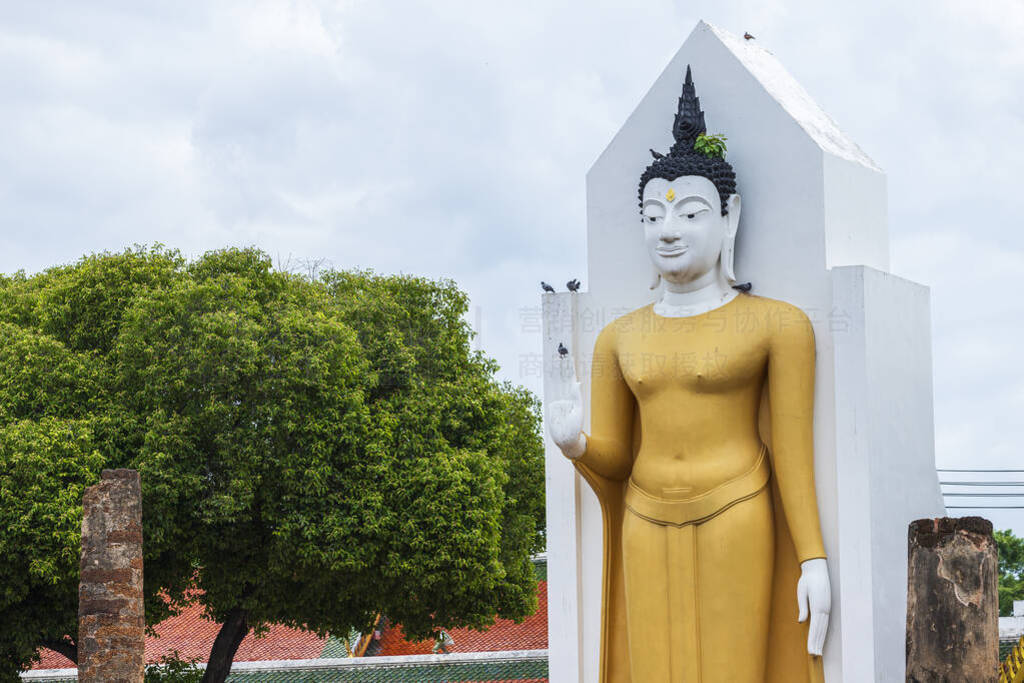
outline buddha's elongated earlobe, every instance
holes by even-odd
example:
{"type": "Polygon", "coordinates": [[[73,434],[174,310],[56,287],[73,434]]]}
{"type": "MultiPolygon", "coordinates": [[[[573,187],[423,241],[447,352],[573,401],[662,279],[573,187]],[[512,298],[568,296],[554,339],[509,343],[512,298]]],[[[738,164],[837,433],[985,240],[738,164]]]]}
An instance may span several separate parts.
{"type": "Polygon", "coordinates": [[[726,228],[723,238],[721,253],[721,260],[722,272],[729,285],[735,285],[737,281],[734,268],[735,244],[740,214],[741,203],[739,194],[733,194],[728,197],[727,203],[726,228]]]}
{"type": "Polygon", "coordinates": [[[659,271],[652,265],[652,279],[648,289],[653,290],[656,290],[661,283],[661,275],[659,271]]]}

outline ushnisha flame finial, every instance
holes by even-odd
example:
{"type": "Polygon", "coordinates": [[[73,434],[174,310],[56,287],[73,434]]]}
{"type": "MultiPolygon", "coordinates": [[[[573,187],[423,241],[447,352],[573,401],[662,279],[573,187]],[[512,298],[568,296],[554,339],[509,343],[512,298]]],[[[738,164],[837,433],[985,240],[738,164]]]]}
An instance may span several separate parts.
{"type": "Polygon", "coordinates": [[[673,127],[673,135],[676,141],[670,153],[672,155],[688,152],[693,149],[695,141],[699,135],[706,133],[706,126],[703,112],[700,107],[700,101],[696,95],[690,67],[688,64],[684,84],[679,99],[673,127]]]}
{"type": "Polygon", "coordinates": [[[642,210],[643,190],[648,181],[654,178],[662,178],[671,182],[682,176],[692,175],[705,177],[714,184],[720,196],[722,216],[727,214],[729,197],[736,192],[736,176],[731,166],[724,158],[724,136],[707,136],[704,114],[697,96],[690,66],[687,65],[686,74],[673,125],[673,134],[675,142],[667,155],[651,150],[654,160],[644,171],[640,178],[638,194],[642,210]],[[702,142],[701,151],[694,148],[699,138],[702,142]],[[714,153],[709,154],[706,148],[710,148],[714,153]]]}

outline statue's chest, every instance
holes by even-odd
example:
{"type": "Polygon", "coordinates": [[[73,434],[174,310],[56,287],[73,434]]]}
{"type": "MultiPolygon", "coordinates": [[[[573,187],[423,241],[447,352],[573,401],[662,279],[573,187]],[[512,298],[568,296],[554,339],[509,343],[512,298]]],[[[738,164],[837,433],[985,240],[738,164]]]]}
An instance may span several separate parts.
{"type": "Polygon", "coordinates": [[[627,383],[638,399],[668,390],[684,390],[701,393],[735,391],[754,384],[759,385],[764,376],[768,359],[767,345],[762,335],[742,332],[729,325],[683,324],[678,320],[669,320],[669,324],[649,329],[637,329],[619,337],[618,362],[627,383]]]}

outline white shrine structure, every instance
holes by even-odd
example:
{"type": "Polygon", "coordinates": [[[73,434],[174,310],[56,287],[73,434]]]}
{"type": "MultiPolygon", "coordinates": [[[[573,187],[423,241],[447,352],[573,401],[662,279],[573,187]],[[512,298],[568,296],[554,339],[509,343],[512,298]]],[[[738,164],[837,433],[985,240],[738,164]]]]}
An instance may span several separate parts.
{"type": "MultiPolygon", "coordinates": [[[[596,335],[611,319],[654,301],[650,263],[644,248],[637,198],[638,179],[651,159],[649,149],[665,151],[672,145],[671,126],[687,65],[691,65],[711,132],[725,134],[743,205],[737,242],[736,277],[753,284],[752,293],[798,304],[812,320],[818,344],[814,430],[817,491],[834,601],[823,658],[827,682],[904,681],[906,592],[907,526],[912,519],[945,515],[935,470],[929,296],[927,287],[889,274],[886,180],[883,171],[842,132],[766,49],[700,22],[589,171],[587,178],[587,271],[582,292],[544,295],[545,373],[556,372],[560,341],[572,351],[587,407],[591,355],[596,335]]],[[[592,683],[598,680],[602,567],[601,513],[596,497],[549,438],[546,469],[550,680],[554,683],[592,683]]],[[[736,642],[736,656],[743,656],[744,643],[736,642]]]]}

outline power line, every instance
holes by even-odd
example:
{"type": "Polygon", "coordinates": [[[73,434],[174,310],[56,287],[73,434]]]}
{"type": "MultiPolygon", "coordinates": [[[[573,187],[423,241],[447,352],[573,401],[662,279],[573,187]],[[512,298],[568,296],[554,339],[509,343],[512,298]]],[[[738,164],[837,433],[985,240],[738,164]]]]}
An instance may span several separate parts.
{"type": "Polygon", "coordinates": [[[936,472],[959,472],[976,473],[981,472],[1004,473],[1024,473],[1024,469],[968,469],[946,468],[937,468],[936,472]]]}
{"type": "MultiPolygon", "coordinates": [[[[940,481],[940,486],[973,487],[1005,487],[1024,486],[1024,481],[940,481]]],[[[942,496],[957,497],[969,497],[985,499],[992,498],[1024,498],[1024,492],[972,492],[956,491],[952,492],[942,491],[942,496]]],[[[1024,474],[1024,469],[1018,468],[981,468],[977,469],[961,468],[936,468],[937,473],[967,473],[972,474],[987,473],[1024,474]]],[[[1010,504],[1006,505],[990,504],[981,504],[977,505],[945,505],[946,509],[985,510],[1020,510],[1024,509],[1024,505],[1010,504]]],[[[985,503],[995,502],[986,500],[978,502],[985,503]]]]}
{"type": "Polygon", "coordinates": [[[983,493],[961,492],[945,492],[941,495],[948,496],[981,497],[987,498],[988,497],[1009,497],[1024,498],[1024,492],[1016,493],[983,493]]]}

